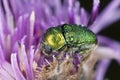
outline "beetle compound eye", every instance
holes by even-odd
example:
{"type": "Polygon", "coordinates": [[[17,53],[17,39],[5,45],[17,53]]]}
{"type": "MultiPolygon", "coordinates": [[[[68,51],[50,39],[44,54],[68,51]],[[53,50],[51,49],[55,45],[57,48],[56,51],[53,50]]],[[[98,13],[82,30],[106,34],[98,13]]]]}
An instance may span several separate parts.
{"type": "Polygon", "coordinates": [[[52,50],[49,46],[46,45],[44,46],[45,50],[44,52],[48,54],[50,54],[52,50]]]}
{"type": "Polygon", "coordinates": [[[42,41],[40,47],[40,48],[45,55],[49,55],[52,51],[51,47],[50,47],[44,43],[42,41]]]}

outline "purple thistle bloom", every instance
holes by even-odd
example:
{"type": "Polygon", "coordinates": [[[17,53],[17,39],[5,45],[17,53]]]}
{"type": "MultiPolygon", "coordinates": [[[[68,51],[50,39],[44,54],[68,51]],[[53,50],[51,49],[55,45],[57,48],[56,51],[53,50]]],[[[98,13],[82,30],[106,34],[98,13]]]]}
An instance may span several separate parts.
{"type": "Polygon", "coordinates": [[[75,0],[64,0],[63,3],[59,0],[35,0],[37,1],[31,0],[0,0],[0,80],[49,80],[47,79],[54,80],[52,79],[59,80],[68,80],[66,79],[73,80],[78,80],[82,79],[89,80],[103,80],[105,74],[110,62],[110,59],[114,59],[118,62],[120,63],[120,42],[115,41],[104,36],[98,34],[101,30],[107,27],[107,26],[120,19],[120,1],[118,0],[114,0],[110,2],[102,12],[98,14],[99,9],[100,5],[100,1],[98,0],[93,0],[93,5],[91,14],[86,11],[83,7],[80,7],[80,5],[79,1],[75,0]],[[62,61],[59,65],[60,70],[57,73],[58,63],[55,56],[54,55],[51,57],[47,58],[43,55],[39,49],[40,42],[43,34],[49,27],[56,26],[64,23],[73,24],[88,26],[89,30],[90,29],[97,35],[98,41],[98,46],[86,60],[82,61],[80,55],[74,55],[74,58],[78,58],[74,60],[74,64],[72,63],[72,59],[67,56],[62,61]],[[97,60],[101,60],[97,65],[97,69],[93,70],[95,63],[99,61],[97,60]],[[76,61],[80,61],[79,63],[76,61]]]}

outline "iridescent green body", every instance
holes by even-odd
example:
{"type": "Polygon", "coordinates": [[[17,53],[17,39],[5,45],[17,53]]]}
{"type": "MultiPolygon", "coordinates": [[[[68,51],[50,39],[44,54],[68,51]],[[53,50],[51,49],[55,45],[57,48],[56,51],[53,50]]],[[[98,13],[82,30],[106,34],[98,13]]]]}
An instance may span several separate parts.
{"type": "Polygon", "coordinates": [[[56,27],[52,27],[47,30],[43,37],[41,44],[41,49],[43,52],[44,53],[48,55],[52,53],[53,52],[60,52],[62,51],[76,53],[81,53],[79,54],[87,53],[93,50],[97,43],[97,39],[95,34],[91,31],[85,27],[83,27],[80,25],[62,24],[64,25],[60,25],[56,27]]]}

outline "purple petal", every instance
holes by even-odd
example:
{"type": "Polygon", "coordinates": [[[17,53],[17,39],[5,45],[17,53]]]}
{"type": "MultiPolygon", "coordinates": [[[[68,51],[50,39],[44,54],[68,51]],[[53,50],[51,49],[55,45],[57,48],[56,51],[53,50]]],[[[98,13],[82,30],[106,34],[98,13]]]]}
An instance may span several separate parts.
{"type": "Polygon", "coordinates": [[[81,25],[87,26],[88,21],[89,17],[87,11],[83,8],[81,8],[81,12],[80,21],[81,25]]]}
{"type": "Polygon", "coordinates": [[[6,21],[9,28],[12,33],[13,33],[14,27],[14,23],[13,16],[10,9],[9,5],[7,0],[4,0],[3,3],[6,13],[6,21]]]}
{"type": "Polygon", "coordinates": [[[29,72],[30,70],[29,77],[30,75],[32,80],[33,80],[33,64],[34,54],[34,50],[32,46],[31,45],[30,52],[28,53],[29,55],[28,54],[29,66],[29,72]]]}
{"type": "Polygon", "coordinates": [[[106,59],[105,59],[101,61],[100,62],[97,66],[96,75],[95,80],[104,80],[104,76],[110,63],[110,60],[106,59]]]}
{"type": "Polygon", "coordinates": [[[112,49],[110,50],[113,50],[108,53],[106,53],[106,55],[110,53],[110,55],[117,56],[115,57],[118,62],[120,63],[120,56],[119,58],[120,54],[120,48],[119,50],[120,46],[120,43],[111,39],[101,36],[98,36],[98,40],[100,41],[98,41],[101,45],[102,46],[107,46],[105,47],[112,49]]]}
{"type": "Polygon", "coordinates": [[[2,64],[2,63],[5,59],[5,57],[3,56],[5,56],[1,47],[1,44],[0,46],[0,64],[2,64]]]}
{"type": "MultiPolygon", "coordinates": [[[[0,8],[0,16],[1,14],[0,19],[0,27],[1,25],[0,30],[0,44],[1,46],[4,50],[5,52],[6,50],[5,37],[5,35],[3,31],[5,30],[3,29],[4,23],[4,19],[3,18],[4,16],[1,9],[1,5],[0,8]]],[[[5,56],[5,53],[4,54],[5,56]]]]}
{"type": "Polygon", "coordinates": [[[74,9],[73,7],[74,13],[74,23],[80,25],[81,24],[80,19],[81,21],[80,16],[81,16],[80,13],[80,5],[78,1],[76,1],[75,4],[74,9]]]}
{"type": "MultiPolygon", "coordinates": [[[[4,51],[4,55],[5,59],[7,56],[6,51],[7,53],[6,49],[7,51],[5,40],[5,34],[3,33],[3,29],[4,28],[0,27],[0,47],[2,51],[3,53],[4,51]]],[[[1,21],[0,20],[0,22],[1,22],[1,21]]],[[[1,25],[0,24],[0,26],[1,26],[1,25]]],[[[1,54],[2,54],[2,53],[1,52],[1,54]]]]}
{"type": "Polygon", "coordinates": [[[16,80],[8,74],[4,69],[1,69],[0,72],[0,79],[3,80],[16,80]]]}
{"type": "Polygon", "coordinates": [[[31,15],[32,16],[32,18],[31,17],[29,17],[29,14],[25,14],[25,15],[19,17],[19,19],[18,19],[17,27],[16,27],[13,35],[11,39],[11,44],[13,44],[14,45],[14,43],[20,41],[23,37],[26,36],[25,45],[26,46],[26,49],[29,49],[30,48],[30,46],[33,43],[33,39],[34,39],[33,34],[34,32],[33,31],[34,31],[34,19],[32,19],[33,17],[36,17],[34,16],[34,11],[33,14],[31,15]],[[31,18],[31,19],[30,19],[31,18]]]}
{"type": "Polygon", "coordinates": [[[16,53],[12,54],[11,55],[11,64],[15,78],[17,80],[25,80],[25,79],[20,70],[18,64],[16,53]]]}
{"type": "Polygon", "coordinates": [[[96,16],[97,16],[100,4],[100,1],[98,0],[93,0],[93,4],[92,13],[90,19],[88,23],[88,26],[92,24],[96,18],[96,16]]]}
{"type": "Polygon", "coordinates": [[[33,33],[34,33],[34,29],[35,19],[35,12],[33,10],[30,16],[30,27],[29,25],[30,30],[28,31],[31,31],[27,34],[30,34],[28,39],[29,41],[29,49],[31,45],[32,45],[34,36],[33,33]]]}
{"type": "Polygon", "coordinates": [[[10,4],[11,4],[12,9],[14,16],[16,22],[17,21],[20,15],[23,15],[23,13],[27,12],[27,9],[29,9],[29,8],[27,8],[27,6],[25,6],[25,4],[23,3],[23,1],[17,0],[18,1],[10,0],[10,4]],[[26,9],[27,8],[27,9],[26,9]]]}
{"type": "Polygon", "coordinates": [[[97,33],[101,30],[107,27],[109,26],[107,25],[109,25],[116,21],[120,19],[120,14],[119,16],[120,12],[120,9],[118,8],[120,5],[120,1],[118,0],[115,0],[111,1],[111,2],[104,10],[96,19],[93,24],[93,25],[90,26],[90,28],[93,32],[97,33]]]}
{"type": "Polygon", "coordinates": [[[72,23],[73,25],[74,21],[74,13],[73,9],[75,4],[75,0],[69,0],[68,3],[68,11],[69,19],[69,23],[72,23]]]}
{"type": "Polygon", "coordinates": [[[21,43],[19,46],[20,48],[19,53],[19,57],[20,63],[22,63],[24,68],[25,68],[26,75],[28,80],[32,79],[33,77],[32,75],[31,77],[31,72],[29,62],[28,64],[28,59],[27,54],[25,50],[25,46],[21,43]]]}
{"type": "Polygon", "coordinates": [[[114,49],[109,47],[106,47],[100,46],[95,50],[97,55],[99,55],[99,57],[109,59],[114,59],[118,61],[119,63],[120,60],[119,55],[120,57],[120,53],[114,49]]]}
{"type": "Polygon", "coordinates": [[[8,79],[11,79],[12,80],[14,79],[14,74],[13,74],[13,70],[12,70],[11,64],[5,61],[2,62],[1,66],[0,66],[1,70],[0,70],[0,75],[3,75],[1,76],[2,78],[6,78],[6,79],[3,79],[3,80],[8,80],[8,79]],[[7,78],[9,78],[7,79],[7,78]],[[3,77],[2,77],[3,76],[3,77]]]}

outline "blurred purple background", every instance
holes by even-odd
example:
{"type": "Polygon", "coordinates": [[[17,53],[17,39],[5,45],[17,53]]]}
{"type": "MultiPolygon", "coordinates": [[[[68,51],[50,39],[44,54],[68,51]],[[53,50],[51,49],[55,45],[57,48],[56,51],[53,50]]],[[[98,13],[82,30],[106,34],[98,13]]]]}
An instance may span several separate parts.
{"type": "MultiPolygon", "coordinates": [[[[100,32],[99,34],[101,34],[108,37],[113,39],[117,41],[120,41],[120,20],[116,22],[105,29],[100,32]]],[[[108,78],[110,80],[120,80],[120,65],[114,60],[113,59],[109,67],[105,76],[105,78],[108,78]]],[[[90,10],[91,12],[92,6],[92,1],[94,0],[79,0],[81,4],[81,6],[85,8],[89,13],[91,13],[90,10]]],[[[100,8],[99,12],[101,12],[104,8],[105,6],[109,4],[111,0],[100,0],[101,4],[100,3],[100,8]]]]}

